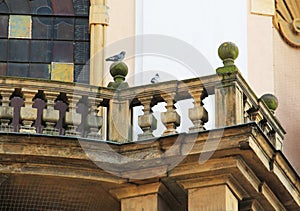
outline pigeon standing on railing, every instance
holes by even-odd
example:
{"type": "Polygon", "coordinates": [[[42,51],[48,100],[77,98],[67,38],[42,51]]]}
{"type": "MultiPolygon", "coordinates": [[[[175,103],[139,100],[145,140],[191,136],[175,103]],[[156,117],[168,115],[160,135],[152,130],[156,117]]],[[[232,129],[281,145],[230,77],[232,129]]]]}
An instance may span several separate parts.
{"type": "Polygon", "coordinates": [[[118,54],[110,57],[105,60],[107,61],[118,62],[122,61],[125,57],[126,52],[124,51],[123,51],[118,54]]]}
{"type": "Polygon", "coordinates": [[[151,79],[151,83],[158,83],[159,81],[159,75],[157,72],[156,75],[151,79]]]}

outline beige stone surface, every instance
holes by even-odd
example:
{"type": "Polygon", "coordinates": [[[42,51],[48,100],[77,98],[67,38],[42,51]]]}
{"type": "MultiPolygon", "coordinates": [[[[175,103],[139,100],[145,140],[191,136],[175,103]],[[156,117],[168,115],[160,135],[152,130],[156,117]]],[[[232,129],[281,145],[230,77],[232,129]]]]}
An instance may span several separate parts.
{"type": "Polygon", "coordinates": [[[248,21],[248,77],[249,83],[257,95],[259,97],[266,93],[274,93],[279,100],[279,108],[275,113],[278,118],[286,130],[287,134],[284,141],[283,150],[285,154],[297,171],[300,172],[300,160],[299,156],[300,146],[298,143],[298,138],[300,134],[298,123],[300,119],[299,115],[294,115],[299,113],[300,109],[299,105],[300,101],[298,98],[300,87],[300,59],[300,50],[289,45],[283,40],[279,33],[273,25],[272,17],[257,15],[252,13],[253,7],[255,4],[262,8],[264,8],[262,4],[267,3],[268,0],[263,1],[253,0],[252,5],[249,2],[248,21]]]}
{"type": "Polygon", "coordinates": [[[158,194],[151,194],[149,195],[148,195],[136,197],[125,199],[122,200],[121,205],[121,210],[124,211],[146,211],[158,211],[158,194]]]}
{"type": "MultiPolygon", "coordinates": [[[[107,57],[117,54],[124,50],[126,51],[125,61],[129,69],[129,73],[127,79],[132,80],[134,72],[135,64],[135,41],[134,37],[136,32],[136,10],[135,0],[128,0],[124,1],[116,0],[107,0],[107,4],[110,9],[109,10],[110,23],[107,29],[107,33],[105,53],[106,53],[107,57]]],[[[112,79],[109,73],[109,67],[110,63],[106,62],[105,66],[105,70],[104,74],[103,83],[106,86],[112,79]]]]}
{"type": "Polygon", "coordinates": [[[127,101],[120,102],[115,100],[111,100],[110,105],[110,109],[108,117],[108,124],[110,128],[109,133],[109,140],[113,141],[117,141],[121,143],[124,142],[128,142],[130,139],[130,130],[129,125],[130,127],[131,118],[129,106],[129,102],[127,101]]]}
{"type": "MultiPolygon", "coordinates": [[[[247,27],[248,35],[247,33],[248,63],[248,76],[247,78],[250,85],[259,97],[266,93],[274,93],[274,84],[273,55],[273,32],[272,30],[273,26],[272,21],[272,17],[256,15],[251,13],[251,9],[248,9],[247,27]]],[[[249,8],[250,0],[247,7],[249,8]]]]}
{"type": "Polygon", "coordinates": [[[275,1],[273,0],[251,0],[251,12],[257,14],[263,15],[267,15],[271,16],[274,15],[275,11],[275,1]]]}
{"type": "Polygon", "coordinates": [[[190,189],[188,192],[188,206],[190,211],[238,211],[238,201],[227,186],[225,185],[221,185],[219,186],[214,186],[194,189],[190,189]]]}
{"type": "Polygon", "coordinates": [[[293,48],[286,44],[279,34],[277,30],[273,29],[274,45],[274,61],[275,83],[275,93],[278,98],[279,102],[279,106],[276,114],[282,124],[285,128],[287,132],[284,143],[283,150],[285,154],[292,164],[296,170],[300,173],[300,159],[299,155],[300,149],[299,141],[300,133],[299,126],[300,116],[298,115],[300,112],[300,100],[299,96],[300,92],[300,50],[296,48],[293,48]]]}

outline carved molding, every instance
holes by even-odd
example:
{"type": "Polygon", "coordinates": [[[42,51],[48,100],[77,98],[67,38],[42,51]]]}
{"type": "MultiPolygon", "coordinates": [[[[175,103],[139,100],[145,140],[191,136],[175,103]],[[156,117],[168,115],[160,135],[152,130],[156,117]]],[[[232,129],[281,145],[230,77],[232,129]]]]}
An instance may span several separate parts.
{"type": "Polygon", "coordinates": [[[275,12],[274,20],[274,24],[277,29],[286,42],[293,47],[295,47],[299,48],[300,46],[300,1],[296,0],[275,0],[276,14],[275,12]]]}

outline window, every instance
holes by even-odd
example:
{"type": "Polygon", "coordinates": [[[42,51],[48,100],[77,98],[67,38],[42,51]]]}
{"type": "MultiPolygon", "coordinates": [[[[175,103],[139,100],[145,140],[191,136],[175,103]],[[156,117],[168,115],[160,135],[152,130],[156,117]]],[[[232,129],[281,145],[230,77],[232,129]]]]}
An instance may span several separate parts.
{"type": "Polygon", "coordinates": [[[0,75],[5,75],[25,77],[30,77],[80,82],[85,83],[89,83],[89,69],[87,64],[90,56],[89,27],[89,0],[11,0],[0,2],[0,45],[1,49],[0,56],[0,75]]]}

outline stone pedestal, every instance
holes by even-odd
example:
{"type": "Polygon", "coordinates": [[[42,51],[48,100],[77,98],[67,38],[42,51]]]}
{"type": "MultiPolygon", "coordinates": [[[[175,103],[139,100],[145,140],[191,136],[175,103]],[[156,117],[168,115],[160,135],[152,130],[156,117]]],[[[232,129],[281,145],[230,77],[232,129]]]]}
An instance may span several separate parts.
{"type": "Polygon", "coordinates": [[[188,210],[191,211],[238,211],[238,201],[227,185],[217,185],[219,186],[214,186],[197,188],[189,189],[188,192],[188,210]]]}
{"type": "Polygon", "coordinates": [[[108,116],[109,133],[109,137],[107,138],[111,141],[114,141],[122,143],[129,142],[130,139],[131,141],[131,126],[130,128],[131,122],[131,116],[129,102],[125,101],[111,100],[110,103],[110,108],[108,116]]]}
{"type": "Polygon", "coordinates": [[[126,187],[118,189],[113,190],[109,191],[118,198],[121,202],[121,211],[167,211],[180,210],[180,206],[178,202],[169,191],[163,184],[157,182],[157,183],[146,184],[144,185],[126,187]]]}
{"type": "Polygon", "coordinates": [[[244,123],[243,108],[243,94],[238,84],[232,78],[232,81],[226,81],[222,82],[222,85],[216,87],[215,91],[216,97],[216,102],[220,102],[216,104],[216,127],[220,127],[231,126],[240,124],[244,123]]]}

